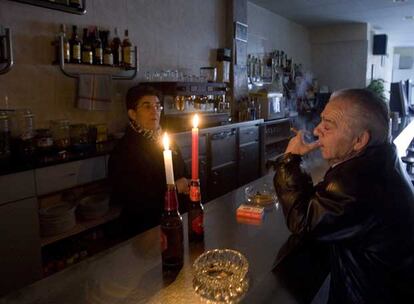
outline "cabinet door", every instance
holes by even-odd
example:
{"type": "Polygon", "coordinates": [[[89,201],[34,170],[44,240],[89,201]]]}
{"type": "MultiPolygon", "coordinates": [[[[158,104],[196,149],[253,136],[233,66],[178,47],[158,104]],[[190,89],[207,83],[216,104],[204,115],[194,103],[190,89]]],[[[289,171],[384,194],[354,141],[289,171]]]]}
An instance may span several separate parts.
{"type": "Polygon", "coordinates": [[[237,170],[236,161],[229,164],[221,167],[217,167],[212,169],[208,185],[208,200],[211,200],[227,193],[233,190],[237,187],[237,170]]]}
{"type": "Polygon", "coordinates": [[[35,196],[35,188],[34,175],[32,170],[22,172],[0,176],[0,205],[5,203],[22,199],[35,196]]]}
{"type": "Polygon", "coordinates": [[[58,191],[105,178],[106,172],[105,157],[101,156],[84,160],[72,162],[55,166],[48,167],[37,169],[35,171],[37,194],[40,195],[58,191]]]}
{"type": "Polygon", "coordinates": [[[237,162],[236,151],[236,129],[227,129],[220,132],[214,133],[210,135],[211,159],[211,167],[215,167],[224,165],[233,162],[237,162]]]}
{"type": "Polygon", "coordinates": [[[28,198],[28,199],[17,201],[0,206],[0,264],[1,274],[0,295],[19,288],[41,278],[41,254],[38,215],[38,207],[36,198],[28,198]]]}
{"type": "Polygon", "coordinates": [[[291,124],[290,120],[282,120],[284,121],[276,122],[271,124],[267,124],[266,126],[265,133],[265,145],[277,143],[284,140],[289,139],[292,135],[291,128],[291,124]]]}
{"type": "MultiPolygon", "coordinates": [[[[179,146],[182,156],[184,160],[189,159],[191,159],[192,155],[192,137],[191,132],[184,132],[182,133],[178,133],[173,135],[173,138],[178,146],[179,146]]],[[[206,135],[204,134],[199,134],[199,155],[205,155],[206,153],[206,135]]]]}
{"type": "Polygon", "coordinates": [[[241,146],[239,150],[239,185],[243,185],[255,179],[259,178],[260,166],[259,147],[259,143],[254,143],[246,145],[241,146]]]}
{"type": "Polygon", "coordinates": [[[255,142],[259,141],[259,127],[257,126],[250,126],[248,127],[240,127],[239,132],[239,144],[241,145],[246,144],[251,142],[255,142]]]}

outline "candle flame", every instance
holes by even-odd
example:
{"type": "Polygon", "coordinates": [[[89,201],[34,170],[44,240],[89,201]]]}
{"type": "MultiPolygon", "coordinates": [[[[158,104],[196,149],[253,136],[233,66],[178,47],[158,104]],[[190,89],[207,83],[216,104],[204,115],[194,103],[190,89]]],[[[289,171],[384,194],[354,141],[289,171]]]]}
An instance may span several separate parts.
{"type": "Polygon", "coordinates": [[[167,133],[165,132],[163,136],[163,142],[164,150],[169,150],[169,138],[167,133]]]}
{"type": "Polygon", "coordinates": [[[193,127],[196,128],[197,128],[199,123],[199,119],[198,114],[195,114],[193,117],[193,127]]]}

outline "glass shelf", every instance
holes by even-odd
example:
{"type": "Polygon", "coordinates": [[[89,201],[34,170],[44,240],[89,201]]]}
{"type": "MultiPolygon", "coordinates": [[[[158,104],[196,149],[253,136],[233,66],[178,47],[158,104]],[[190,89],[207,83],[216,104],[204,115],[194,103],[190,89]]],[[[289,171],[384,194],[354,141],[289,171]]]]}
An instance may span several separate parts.
{"type": "Polygon", "coordinates": [[[11,0],[11,1],[23,3],[32,5],[40,7],[42,7],[74,14],[82,15],[86,13],[86,0],[82,0],[82,4],[81,7],[77,8],[76,7],[72,7],[67,4],[62,3],[62,1],[32,0],[11,0]]]}

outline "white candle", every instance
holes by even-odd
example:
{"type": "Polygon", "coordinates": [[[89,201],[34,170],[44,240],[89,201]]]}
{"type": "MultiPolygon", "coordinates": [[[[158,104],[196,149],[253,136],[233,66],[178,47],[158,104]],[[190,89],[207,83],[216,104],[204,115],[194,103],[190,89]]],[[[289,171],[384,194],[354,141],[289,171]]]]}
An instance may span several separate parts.
{"type": "Polygon", "coordinates": [[[172,154],[171,150],[169,148],[169,138],[167,134],[168,133],[164,133],[163,140],[164,150],[163,152],[165,169],[166,179],[166,183],[170,185],[174,185],[174,175],[173,171],[172,154]]]}

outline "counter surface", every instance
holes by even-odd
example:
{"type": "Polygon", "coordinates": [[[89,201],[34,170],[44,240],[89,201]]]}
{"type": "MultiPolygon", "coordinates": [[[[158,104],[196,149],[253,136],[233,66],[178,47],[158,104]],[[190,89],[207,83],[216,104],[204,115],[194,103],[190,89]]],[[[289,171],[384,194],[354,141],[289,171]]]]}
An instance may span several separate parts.
{"type": "MultiPolygon", "coordinates": [[[[29,160],[23,160],[19,159],[15,156],[13,156],[9,159],[0,160],[0,176],[45,167],[57,165],[104,155],[110,154],[116,144],[116,140],[110,140],[106,142],[95,144],[97,145],[84,151],[70,151],[66,153],[64,158],[59,158],[57,154],[47,157],[33,157],[29,160]]],[[[246,127],[257,124],[263,123],[263,119],[232,123],[213,127],[200,129],[200,133],[204,134],[212,132],[220,132],[222,129],[246,127]]],[[[190,130],[176,133],[191,133],[191,128],[190,130]]]]}
{"type": "MultiPolygon", "coordinates": [[[[0,303],[107,303],[201,303],[200,298],[193,292],[192,283],[193,276],[191,266],[195,259],[205,250],[216,248],[231,248],[239,251],[247,257],[249,265],[250,288],[242,303],[297,303],[295,296],[284,287],[282,280],[271,272],[272,265],[279,250],[290,234],[286,227],[281,208],[274,206],[267,210],[260,226],[238,223],[235,215],[236,209],[244,200],[244,186],[236,190],[205,204],[205,239],[204,244],[189,245],[187,235],[187,214],[183,215],[185,239],[185,259],[184,266],[175,279],[163,277],[160,251],[159,226],[147,231],[121,244],[65,270],[35,283],[0,299],[0,303]]],[[[269,174],[250,184],[257,184],[271,182],[273,174],[269,174]]]]}

